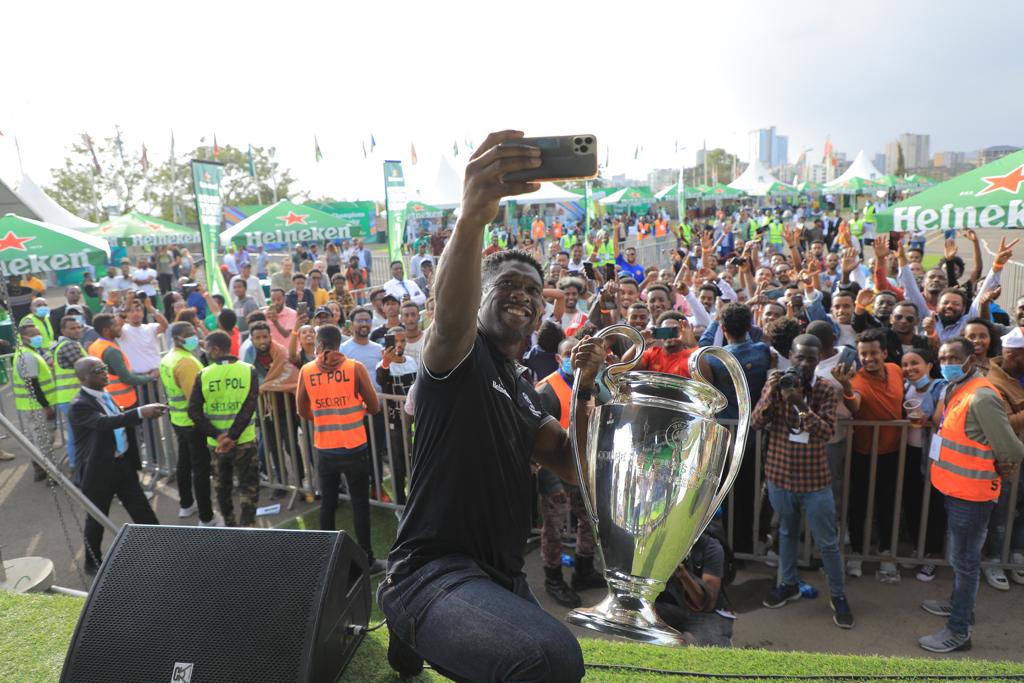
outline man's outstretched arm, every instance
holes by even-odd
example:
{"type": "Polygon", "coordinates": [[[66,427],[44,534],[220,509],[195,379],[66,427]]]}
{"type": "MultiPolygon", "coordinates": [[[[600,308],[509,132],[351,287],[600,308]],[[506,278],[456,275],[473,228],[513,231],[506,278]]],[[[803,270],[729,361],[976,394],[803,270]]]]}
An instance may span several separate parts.
{"type": "Polygon", "coordinates": [[[524,133],[517,131],[503,131],[490,134],[474,154],[466,169],[461,217],[439,261],[433,291],[436,302],[434,321],[427,332],[423,357],[424,366],[433,375],[443,376],[452,370],[469,352],[475,340],[477,315],[481,298],[481,254],[484,228],[497,216],[500,198],[536,191],[538,183],[518,182],[503,182],[504,174],[538,167],[540,163],[540,149],[515,143],[524,133]]]}

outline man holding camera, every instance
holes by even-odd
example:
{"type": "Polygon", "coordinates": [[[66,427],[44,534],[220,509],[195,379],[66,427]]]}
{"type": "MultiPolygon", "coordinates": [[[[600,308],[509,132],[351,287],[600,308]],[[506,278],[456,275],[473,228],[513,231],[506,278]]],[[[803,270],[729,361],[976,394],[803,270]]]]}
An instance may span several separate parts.
{"type": "Polygon", "coordinates": [[[773,371],[768,378],[752,417],[754,430],[766,429],[769,433],[765,470],[769,499],[779,518],[779,546],[781,582],[762,603],[769,608],[777,608],[801,597],[797,562],[802,512],[806,512],[812,536],[820,551],[830,591],[834,623],[841,628],[853,628],[854,619],[845,595],[843,567],[839,549],[834,500],[825,445],[834,435],[838,397],[832,385],[817,378],[814,373],[821,354],[821,341],[813,335],[803,334],[794,339],[790,356],[792,368],[784,373],[773,371]]]}

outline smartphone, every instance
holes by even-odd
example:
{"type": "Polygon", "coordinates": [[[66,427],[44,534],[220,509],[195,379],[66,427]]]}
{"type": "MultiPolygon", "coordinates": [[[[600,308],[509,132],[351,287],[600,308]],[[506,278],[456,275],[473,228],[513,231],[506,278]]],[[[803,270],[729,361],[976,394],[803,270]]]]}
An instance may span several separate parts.
{"type": "Polygon", "coordinates": [[[304,301],[298,303],[296,308],[296,312],[298,316],[307,315],[308,313],[308,303],[304,301]]]}
{"type": "Polygon", "coordinates": [[[656,340],[666,340],[678,338],[679,334],[678,328],[674,327],[658,327],[653,330],[652,336],[656,340]]]}
{"type": "Polygon", "coordinates": [[[396,343],[396,339],[394,334],[385,334],[383,341],[383,345],[385,349],[394,348],[396,343]]]}
{"type": "Polygon", "coordinates": [[[502,144],[538,147],[541,152],[541,165],[537,168],[509,173],[504,176],[504,181],[547,181],[577,179],[591,179],[597,176],[598,166],[596,137],[591,134],[579,134],[575,135],[525,138],[513,140],[502,144]]]}
{"type": "Polygon", "coordinates": [[[889,235],[888,245],[890,251],[898,251],[901,235],[897,232],[891,232],[889,235]]]}
{"type": "Polygon", "coordinates": [[[593,264],[589,262],[584,262],[583,267],[586,277],[590,280],[596,280],[593,264]]]}
{"type": "Polygon", "coordinates": [[[611,282],[615,281],[615,264],[605,264],[604,269],[604,278],[606,282],[611,282]]]}

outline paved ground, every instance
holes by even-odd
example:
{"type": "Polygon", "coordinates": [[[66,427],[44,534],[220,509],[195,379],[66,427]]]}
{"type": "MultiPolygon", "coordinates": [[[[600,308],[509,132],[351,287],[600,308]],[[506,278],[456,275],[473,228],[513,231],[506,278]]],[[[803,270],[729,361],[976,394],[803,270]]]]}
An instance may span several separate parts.
{"type": "MultiPolygon", "coordinates": [[[[870,578],[872,567],[866,566],[865,577],[850,581],[848,592],[858,623],[851,632],[834,627],[825,597],[797,602],[779,610],[766,610],[760,603],[772,584],[775,570],[750,564],[727,591],[739,617],[735,625],[735,644],[740,647],[765,647],[770,649],[919,656],[927,654],[915,645],[918,636],[941,628],[942,621],[919,610],[921,599],[947,597],[952,584],[949,569],[940,569],[938,578],[931,584],[918,583],[907,570],[901,585],[884,585],[870,578]]],[[[57,491],[71,538],[70,548],[60,522],[53,490],[32,481],[32,469],[11,439],[0,438],[0,448],[19,454],[13,462],[0,462],[0,545],[6,558],[39,554],[55,561],[58,584],[74,588],[86,587],[72,562],[82,560],[80,521],[84,517],[57,491]]],[[[977,658],[1024,660],[1019,643],[1024,630],[1019,614],[1024,613],[1024,586],[1013,585],[1010,593],[999,593],[983,584],[979,592],[974,647],[969,656],[977,658]]],[[[536,548],[527,557],[527,570],[537,598],[554,614],[563,615],[566,611],[549,600],[543,590],[543,572],[536,548]]],[[[153,507],[163,523],[177,523],[177,493],[173,486],[157,486],[153,507]]],[[[261,526],[273,526],[312,507],[299,499],[293,511],[258,519],[261,526]]],[[[980,232],[987,245],[984,262],[989,265],[1002,232],[988,229],[980,232]]],[[[1017,296],[1024,295],[1024,283],[1015,289],[1004,287],[1001,303],[1009,309],[1017,296]]],[[[803,578],[822,591],[826,588],[823,575],[806,571],[803,578]]],[[[122,508],[115,502],[111,515],[117,523],[128,521],[122,508]]],[[[585,605],[593,605],[603,597],[598,591],[584,593],[585,605]]],[[[970,243],[959,239],[963,256],[970,266],[970,243]]],[[[931,253],[940,249],[941,237],[928,245],[931,253]]],[[[260,504],[275,503],[264,490],[260,504]]],[[[52,291],[53,304],[61,302],[59,292],[52,291]]],[[[1024,255],[1013,259],[1024,267],[1024,255]]],[[[580,635],[594,636],[593,632],[579,630],[580,635]]],[[[195,524],[195,517],[185,523],[195,524]]]]}

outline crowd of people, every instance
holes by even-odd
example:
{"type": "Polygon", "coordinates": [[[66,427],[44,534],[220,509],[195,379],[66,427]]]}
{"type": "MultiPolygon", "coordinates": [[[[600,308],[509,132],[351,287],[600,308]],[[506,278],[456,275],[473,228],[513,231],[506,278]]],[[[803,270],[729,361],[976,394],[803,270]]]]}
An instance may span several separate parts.
{"type": "MultiPolygon", "coordinates": [[[[378,574],[387,568],[370,546],[369,498],[407,505],[389,569],[389,580],[423,570],[421,545],[429,527],[409,519],[448,519],[429,507],[476,501],[483,510],[494,503],[492,486],[453,488],[419,460],[438,448],[488,447],[498,434],[536,454],[547,415],[567,432],[575,357],[594,353],[593,334],[610,324],[632,325],[647,341],[638,368],[691,378],[690,356],[699,346],[722,346],[740,360],[754,403],[741,407],[723,365],[703,359],[698,370],[729,399],[722,420],[751,409],[753,428],[766,436],[760,457],[752,434],[733,491],[732,517],[722,512],[672,577],[655,607],[666,622],[705,644],[730,645],[733,619],[725,591],[735,553],[767,557],[780,564],[779,581],[763,604],[776,609],[802,596],[797,557],[803,515],[824,567],[833,622],[843,629],[855,625],[845,582],[864,573],[863,557],[881,555],[875,577],[886,584],[900,582],[899,545],[920,552],[910,570],[919,581],[933,581],[938,558],[948,557],[954,576],[950,601],[925,601],[924,610],[948,618],[944,629],[920,639],[922,648],[944,653],[968,646],[979,577],[999,591],[1024,582],[1024,572],[980,565],[1001,555],[1010,522],[1012,563],[1024,566],[1024,525],[1008,518],[1017,463],[1024,459],[1024,296],[1002,309],[1000,278],[1017,242],[1003,242],[986,268],[977,235],[964,231],[974,251],[970,274],[953,238],[943,241],[939,263],[926,268],[924,235],[876,235],[870,211],[840,211],[825,201],[759,211],[740,205],[670,219],[664,212],[610,216],[585,225],[560,213],[526,213],[508,226],[491,225],[490,204],[460,219],[460,228],[424,234],[412,242],[410,258],[390,263],[391,280],[369,288],[372,255],[362,242],[297,245],[286,256],[232,249],[221,264],[231,298],[208,293],[187,250],[167,247],[66,290],[65,303],[51,311],[41,292],[15,277],[8,285],[18,336],[14,367],[15,400],[36,444],[52,443],[55,412],[65,415],[67,459],[77,482],[105,513],[116,494],[137,521],[155,521],[138,481],[141,442],[154,454],[155,382],[163,387],[178,448],[179,517],[208,525],[253,525],[261,481],[283,467],[286,456],[307,476],[299,454],[280,452],[281,411],[291,410],[309,423],[321,498],[320,527],[332,530],[342,476],[353,505],[354,533],[378,574]],[[469,411],[477,393],[458,394],[465,362],[519,407],[513,419],[489,414],[490,392],[478,408],[489,422],[454,436],[441,403],[469,411]],[[660,239],[659,262],[641,264],[632,236],[660,239]],[[458,237],[473,222],[490,236],[458,237]],[[417,476],[439,490],[416,496],[417,476]],[[407,473],[406,452],[421,470],[407,473]],[[500,337],[503,326],[527,332],[500,337]]],[[[604,587],[594,563],[594,540],[573,474],[550,453],[533,457],[534,520],[541,528],[546,592],[564,607],[581,605],[579,592],[604,587]],[[562,572],[566,519],[575,519],[573,570],[568,582],[562,572]]],[[[397,669],[427,655],[394,617],[391,638],[412,650],[388,653],[397,669]]],[[[483,574],[519,596],[516,561],[504,559],[483,574]]],[[[86,530],[86,570],[97,571],[102,530],[94,521],[86,530]]],[[[454,548],[481,529],[479,520],[442,533],[454,548]]],[[[612,344],[598,349],[606,360],[634,358],[635,350],[612,344]]],[[[498,469],[519,487],[523,471],[498,469]]],[[[387,614],[394,608],[383,583],[380,600],[387,614]]],[[[509,507],[524,502],[505,490],[509,507]]]]}

